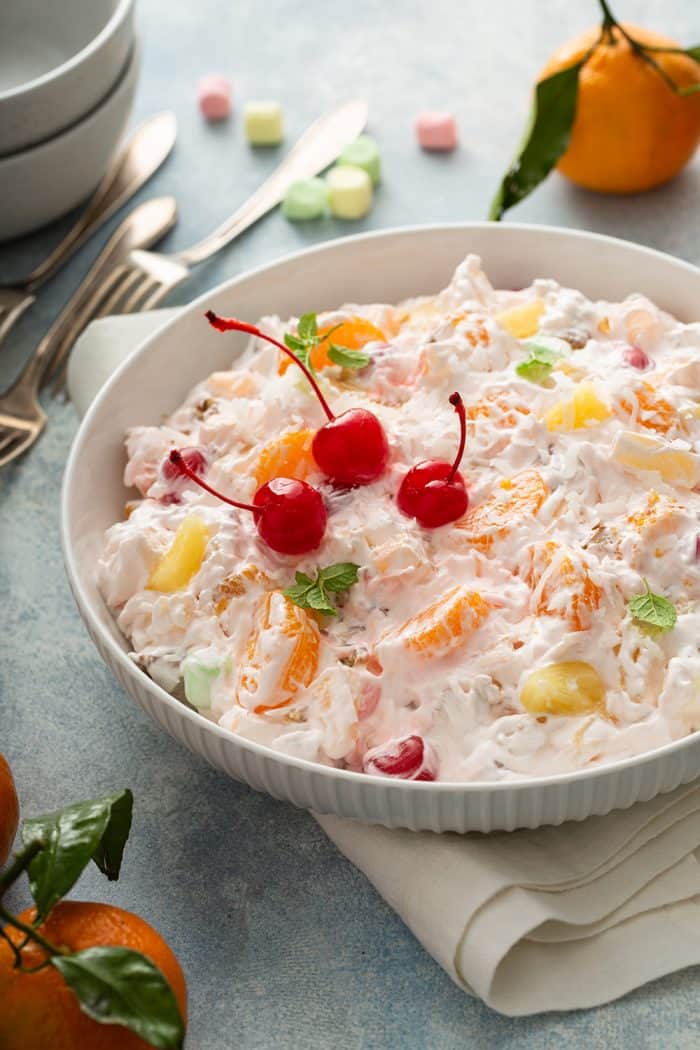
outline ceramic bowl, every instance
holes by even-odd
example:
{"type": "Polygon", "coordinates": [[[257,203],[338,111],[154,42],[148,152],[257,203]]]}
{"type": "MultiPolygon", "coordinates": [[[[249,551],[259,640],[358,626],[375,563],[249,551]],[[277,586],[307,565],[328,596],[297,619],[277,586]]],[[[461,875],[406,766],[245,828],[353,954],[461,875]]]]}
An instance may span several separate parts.
{"type": "Polygon", "coordinates": [[[103,101],[112,90],[124,67],[133,43],[133,0],[3,0],[0,4],[0,157],[20,151],[55,136],[82,119],[103,101]]]}
{"type": "Polygon", "coordinates": [[[105,171],[129,118],[138,75],[139,57],[136,42],[126,65],[113,90],[103,102],[86,117],[66,131],[37,146],[0,159],[0,242],[34,230],[63,215],[81,202],[94,190],[105,171]]]}
{"type": "Polygon", "coordinates": [[[294,315],[310,307],[325,311],[345,302],[394,301],[443,288],[458,262],[469,252],[480,254],[489,277],[499,287],[521,287],[539,276],[554,278],[595,298],[621,299],[634,290],[645,294],[684,321],[700,320],[700,269],[640,246],[593,234],[548,228],[493,224],[466,224],[390,231],[335,241],[297,254],[234,279],[195,301],[144,343],[108,381],[85,416],[69,457],[62,494],[62,533],[67,572],[80,612],[101,655],[129,694],[170,734],[230,776],[304,808],[386,825],[440,831],[513,829],[582,819],[651,798],[700,776],[700,732],[642,755],[569,774],[497,783],[424,783],[395,780],[340,770],[287,756],[222,729],[168,694],[130,660],[127,646],[96,587],[96,561],[106,527],[122,518],[128,494],[122,484],[125,429],[136,424],[156,424],[182,401],[191,387],[212,371],[229,367],[232,355],[246,344],[243,336],[223,339],[202,320],[206,308],[254,321],[264,314],[294,315]]]}

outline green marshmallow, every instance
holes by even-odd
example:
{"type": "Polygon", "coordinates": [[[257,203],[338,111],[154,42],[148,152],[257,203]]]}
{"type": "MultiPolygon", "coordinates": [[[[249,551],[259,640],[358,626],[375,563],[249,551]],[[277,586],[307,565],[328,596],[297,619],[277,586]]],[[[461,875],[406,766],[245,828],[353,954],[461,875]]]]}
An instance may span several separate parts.
{"type": "Polygon", "coordinates": [[[366,135],[361,135],[356,140],[345,147],[339,156],[338,164],[362,168],[371,178],[373,185],[377,184],[380,179],[381,166],[379,150],[374,139],[366,135]]]}
{"type": "Polygon", "coordinates": [[[211,707],[211,686],[213,682],[220,674],[220,666],[207,666],[194,657],[187,657],[183,663],[183,672],[185,696],[190,704],[199,709],[207,709],[211,707]]]}
{"type": "Polygon", "coordinates": [[[326,214],[328,206],[328,192],[325,182],[319,178],[312,178],[295,181],[291,184],[285,193],[282,203],[282,211],[285,217],[292,221],[303,221],[319,218],[326,214]]]}

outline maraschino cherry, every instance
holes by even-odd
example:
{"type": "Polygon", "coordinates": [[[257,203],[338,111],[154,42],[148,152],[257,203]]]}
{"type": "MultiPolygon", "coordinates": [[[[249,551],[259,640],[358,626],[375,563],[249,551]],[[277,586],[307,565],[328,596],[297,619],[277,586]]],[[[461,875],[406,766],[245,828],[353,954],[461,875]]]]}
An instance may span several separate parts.
{"type": "Polygon", "coordinates": [[[435,774],[430,767],[423,737],[416,735],[412,735],[392,743],[386,750],[369,752],[363,764],[364,773],[377,774],[415,781],[435,781],[435,774]]]}
{"type": "Polygon", "coordinates": [[[304,481],[280,477],[274,478],[260,487],[255,494],[253,504],[242,503],[224,496],[202,479],[186,460],[183,452],[172,450],[169,456],[170,467],[178,473],[186,476],[206,491],[232,506],[253,513],[258,532],[263,540],[276,552],[289,555],[298,555],[307,553],[318,548],[324,536],[327,518],[326,510],[320,493],[304,481]]]}
{"type": "Polygon", "coordinates": [[[208,310],[206,316],[211,325],[219,331],[241,331],[265,340],[276,347],[301,368],[312,387],[328,419],[327,423],[316,432],[312,444],[313,457],[319,467],[331,482],[339,486],[352,487],[369,483],[381,476],[386,468],[389,456],[389,447],[385,432],[379,420],[373,413],[361,408],[350,409],[336,416],[332,412],[315,378],[306,365],[282,343],[263,332],[257,327],[233,318],[223,318],[208,310]]]}
{"type": "Polygon", "coordinates": [[[469,502],[464,479],[458,469],[463,456],[466,439],[466,422],[464,405],[460,393],[454,393],[448,398],[458,414],[460,422],[460,442],[453,464],[439,460],[425,460],[412,467],[404,477],[397,495],[397,503],[402,513],[414,518],[425,528],[436,528],[461,518],[466,511],[469,502]]]}

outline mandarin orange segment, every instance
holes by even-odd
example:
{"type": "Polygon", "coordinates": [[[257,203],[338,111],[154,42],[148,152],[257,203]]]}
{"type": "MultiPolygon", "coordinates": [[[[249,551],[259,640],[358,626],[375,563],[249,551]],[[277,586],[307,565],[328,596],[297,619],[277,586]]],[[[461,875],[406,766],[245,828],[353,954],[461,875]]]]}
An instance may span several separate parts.
{"type": "Polygon", "coordinates": [[[574,631],[587,630],[591,625],[594,611],[599,607],[604,592],[591,578],[589,565],[584,555],[550,541],[531,545],[528,551],[528,567],[523,578],[533,591],[534,611],[540,615],[558,616],[566,621],[574,631]],[[566,594],[566,605],[559,601],[566,594]]]}
{"type": "Polygon", "coordinates": [[[315,468],[311,447],[315,432],[310,428],[296,431],[291,431],[266,445],[261,452],[254,470],[255,481],[258,488],[275,477],[285,477],[304,481],[315,468]]]}
{"type": "Polygon", "coordinates": [[[407,621],[398,632],[406,648],[426,658],[442,655],[463,641],[483,624],[493,607],[479,593],[457,585],[437,601],[407,621]]]}
{"type": "Polygon", "coordinates": [[[621,409],[627,417],[636,416],[636,421],[642,426],[662,434],[667,434],[678,422],[678,416],[675,409],[669,402],[659,395],[651,384],[645,383],[638,387],[635,392],[638,408],[625,399],[621,399],[620,404],[621,409]]]}
{"type": "Polygon", "coordinates": [[[269,679],[271,673],[278,675],[274,683],[265,682],[266,690],[275,694],[274,702],[259,704],[254,709],[256,715],[278,709],[291,703],[299,690],[307,687],[315,677],[318,668],[320,641],[318,626],[305,610],[296,605],[280,591],[270,591],[263,597],[256,627],[249,639],[247,647],[247,664],[242,670],[238,688],[252,695],[260,690],[264,678],[269,679]]]}
{"type": "Polygon", "coordinates": [[[519,403],[511,404],[507,394],[503,391],[492,391],[481,400],[472,405],[466,407],[466,416],[469,421],[476,423],[481,419],[490,420],[496,419],[500,422],[512,427],[517,425],[521,418],[530,414],[530,409],[526,406],[519,403]]]}
{"type": "Polygon", "coordinates": [[[470,544],[485,551],[491,547],[495,538],[505,536],[511,527],[522,519],[537,514],[550,492],[549,488],[539,473],[534,470],[526,470],[503,483],[485,501],[471,509],[464,518],[455,523],[455,527],[464,532],[470,544]],[[504,499],[503,492],[508,493],[504,499]]]}
{"type": "MultiPolygon", "coordinates": [[[[321,340],[313,349],[311,353],[311,364],[317,371],[333,364],[328,355],[331,344],[351,350],[361,350],[368,344],[372,342],[386,342],[385,333],[370,321],[360,316],[355,316],[344,321],[337,326],[333,325],[327,325],[319,329],[318,334],[321,340]],[[324,338],[328,333],[330,338],[324,338]]],[[[280,362],[278,371],[281,376],[293,362],[285,355],[280,362]]]]}

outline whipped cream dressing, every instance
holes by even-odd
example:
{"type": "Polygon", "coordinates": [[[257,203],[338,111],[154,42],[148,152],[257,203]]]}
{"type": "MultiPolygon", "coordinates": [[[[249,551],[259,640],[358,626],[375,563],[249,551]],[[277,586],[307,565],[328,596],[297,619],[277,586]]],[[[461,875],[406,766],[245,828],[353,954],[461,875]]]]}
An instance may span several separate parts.
{"type": "MultiPolygon", "coordinates": [[[[301,559],[277,555],[260,540],[251,514],[234,510],[185,479],[167,481],[161,467],[172,447],[197,446],[207,455],[207,482],[235,500],[251,501],[262,449],[288,432],[321,426],[326,420],[309,384],[294,365],[280,374],[280,352],[255,338],[229,371],[209,375],[161,426],[134,427],[126,436],[125,484],[139,490],[126,519],[108,529],[98,569],[101,590],[140,666],[168,690],[181,692],[183,675],[202,715],[244,737],[311,761],[361,771],[370,756],[418,734],[435,779],[497,781],[573,770],[650,750],[700,729],[700,323],[682,324],[637,294],[620,303],[596,302],[546,279],[518,292],[493,290],[476,256],[468,256],[441,294],[393,305],[351,305],[319,317],[319,326],[363,316],[384,332],[386,340],[367,345],[372,364],[356,374],[332,366],[319,374],[334,413],[356,406],[370,407],[384,425],[391,447],[390,467],[377,482],[351,491],[334,491],[314,468],[305,480],[321,489],[330,514],[322,547],[301,559]],[[400,513],[394,498],[406,469],[423,458],[454,459],[459,423],[447,397],[457,389],[463,396],[470,422],[462,467],[471,503],[465,520],[428,532],[400,513]],[[282,594],[299,570],[313,577],[318,567],[350,561],[360,566],[359,580],[338,602],[338,616],[317,621],[299,609],[316,659],[311,676],[289,670],[299,655],[282,594]],[[606,689],[603,707],[585,715],[531,714],[521,704],[522,686],[533,671],[561,661],[584,661],[595,669],[606,689]],[[195,513],[210,536],[200,567],[183,587],[167,594],[148,588],[149,577],[186,517],[195,513]],[[677,607],[677,624],[667,633],[646,633],[630,618],[627,601],[644,590],[644,580],[677,607]],[[560,354],[542,386],[516,374],[534,342],[560,354]],[[506,319],[514,307],[541,303],[537,334],[517,339],[506,319]],[[483,618],[466,604],[456,619],[440,606],[455,588],[487,607],[483,618]],[[573,404],[583,388],[606,410],[578,421],[573,404]],[[631,345],[644,350],[650,366],[641,372],[625,359],[631,345]]],[[[297,323],[267,316],[259,327],[279,339],[297,323]]]]}

